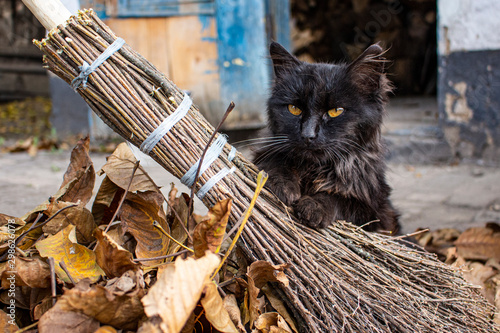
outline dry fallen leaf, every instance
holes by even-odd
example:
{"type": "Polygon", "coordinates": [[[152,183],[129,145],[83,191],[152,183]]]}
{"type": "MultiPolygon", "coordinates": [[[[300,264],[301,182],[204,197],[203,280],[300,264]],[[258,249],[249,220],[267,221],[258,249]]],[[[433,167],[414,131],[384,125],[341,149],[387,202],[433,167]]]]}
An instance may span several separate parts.
{"type": "Polygon", "coordinates": [[[9,247],[21,233],[26,223],[22,219],[15,217],[3,214],[0,213],[0,255],[7,251],[9,247]]]}
{"type": "Polygon", "coordinates": [[[238,306],[236,298],[234,294],[227,294],[223,301],[224,307],[228,313],[233,323],[237,328],[240,333],[245,333],[246,331],[241,318],[241,312],[239,307],[238,306]]]}
{"type": "MultiPolygon", "coordinates": [[[[0,311],[0,331],[6,333],[12,333],[16,332],[20,329],[19,328],[15,321],[15,309],[13,314],[12,312],[12,316],[3,311],[0,311]]],[[[10,311],[7,308],[6,311],[10,311]]]]}
{"type": "Polygon", "coordinates": [[[500,310],[500,275],[497,275],[491,279],[494,284],[495,288],[495,301],[494,305],[496,306],[497,310],[497,311],[495,314],[494,318],[494,322],[498,325],[500,325],[500,311],[498,311],[499,308],[500,310]]]}
{"type": "Polygon", "coordinates": [[[248,285],[247,292],[245,296],[245,303],[248,305],[250,328],[254,327],[255,320],[259,317],[262,312],[261,309],[261,304],[258,299],[258,295],[261,290],[255,286],[253,279],[249,276],[247,276],[248,285]]]}
{"type": "MultiPolygon", "coordinates": [[[[184,244],[188,236],[186,232],[189,213],[188,212],[189,208],[188,206],[189,200],[189,196],[183,193],[182,195],[177,198],[172,199],[174,200],[169,199],[170,211],[168,218],[169,221],[171,221],[171,236],[179,242],[179,243],[184,244]],[[176,214],[172,211],[175,210],[176,214]],[[179,218],[176,218],[178,214],[179,218]]],[[[171,242],[168,250],[167,254],[173,254],[179,251],[181,246],[174,242],[171,242]]],[[[169,194],[169,198],[174,194],[172,193],[177,191],[174,186],[169,194]]]]}
{"type": "Polygon", "coordinates": [[[38,257],[30,258],[25,258],[16,256],[13,260],[0,264],[1,286],[4,289],[8,289],[12,282],[17,286],[27,286],[31,288],[46,288],[50,287],[50,273],[49,266],[45,261],[38,257]]]}
{"type": "Polygon", "coordinates": [[[119,296],[124,295],[133,296],[137,294],[142,293],[145,288],[146,284],[143,275],[144,274],[142,270],[134,271],[131,270],[124,273],[122,276],[108,280],[104,287],[115,295],[119,296]]]}
{"type": "MultiPolygon", "coordinates": [[[[11,225],[9,229],[18,228],[25,225],[26,223],[22,219],[8,215],[0,213],[0,230],[4,231],[4,227],[5,227],[9,224],[11,225]]],[[[5,239],[5,235],[3,234],[4,233],[0,234],[0,242],[1,242],[5,239]]]]}
{"type": "MultiPolygon", "coordinates": [[[[127,197],[123,204],[120,215],[124,232],[129,232],[137,241],[137,246],[135,251],[137,258],[151,258],[164,255],[166,254],[169,246],[170,240],[159,228],[154,226],[155,222],[162,228],[164,232],[169,233],[170,231],[163,208],[163,196],[155,192],[140,192],[136,194],[128,193],[127,197]]],[[[144,265],[154,265],[162,262],[162,260],[143,262],[144,265]]]]}
{"type": "Polygon", "coordinates": [[[462,273],[465,279],[470,283],[476,285],[481,286],[481,294],[492,304],[494,304],[496,289],[488,284],[489,280],[499,273],[494,268],[484,265],[479,262],[472,262],[468,261],[462,268],[462,273]]]}
{"type": "Polygon", "coordinates": [[[97,282],[104,273],[101,268],[97,265],[95,253],[82,245],[76,243],[76,236],[71,236],[72,231],[76,228],[71,224],[56,234],[38,242],[34,245],[41,255],[46,258],[53,257],[55,261],[55,270],[58,277],[68,283],[72,283],[64,270],[60,267],[59,263],[64,261],[72,278],[77,282],[85,278],[89,279],[93,282],[97,282]]]}
{"type": "Polygon", "coordinates": [[[145,293],[142,286],[138,285],[137,280],[134,290],[126,294],[120,293],[115,293],[99,285],[92,285],[92,287],[87,280],[79,282],[73,289],[66,290],[57,303],[62,310],[69,311],[81,312],[92,318],[94,318],[101,323],[110,325],[114,327],[126,330],[133,330],[137,329],[139,319],[144,316],[144,311],[140,300],[145,293]]]}
{"type": "Polygon", "coordinates": [[[50,204],[48,200],[41,204],[36,207],[31,211],[25,214],[21,219],[25,221],[26,223],[19,231],[20,234],[27,233],[23,238],[17,245],[21,250],[26,250],[30,248],[35,242],[43,233],[42,228],[36,228],[28,232],[40,215],[41,218],[38,223],[43,222],[44,218],[43,212],[47,210],[50,204]]]}
{"type": "Polygon", "coordinates": [[[288,287],[289,281],[287,277],[283,271],[288,268],[290,264],[273,265],[266,261],[260,260],[252,263],[248,269],[247,275],[252,278],[254,282],[256,287],[260,289],[268,282],[280,282],[283,286],[288,287]]]}
{"type": "Polygon", "coordinates": [[[115,329],[111,326],[101,326],[99,329],[94,332],[95,333],[117,333],[116,329],[115,329]]]}
{"type": "MultiPolygon", "coordinates": [[[[137,159],[126,143],[120,143],[112,154],[107,159],[107,163],[102,168],[100,174],[105,173],[114,184],[125,190],[126,190],[130,182],[137,159]]],[[[133,179],[130,185],[129,192],[144,191],[151,191],[158,192],[158,188],[146,172],[139,166],[135,172],[133,179]]]]}
{"type": "Polygon", "coordinates": [[[114,183],[106,176],[103,180],[94,200],[92,207],[92,214],[94,217],[95,222],[99,225],[104,224],[109,224],[114,214],[125,191],[119,187],[114,183]]]}
{"type": "Polygon", "coordinates": [[[458,255],[464,257],[465,259],[486,260],[490,258],[493,258],[500,261],[500,233],[493,228],[486,226],[488,227],[470,228],[463,232],[458,238],[455,243],[458,255]]]}
{"type": "Polygon", "coordinates": [[[12,296],[12,291],[8,290],[3,290],[0,294],[0,302],[7,304],[15,300],[15,304],[16,308],[21,309],[25,309],[29,310],[33,309],[36,305],[42,302],[46,297],[50,297],[51,295],[50,289],[46,288],[31,288],[26,286],[24,287],[16,287],[14,293],[16,294],[12,296]]]}
{"type": "Polygon", "coordinates": [[[77,144],[72,151],[70,163],[64,176],[60,189],[66,188],[65,193],[58,198],[62,201],[73,202],[75,203],[80,201],[85,205],[87,204],[92,196],[92,193],[95,181],[95,173],[93,165],[89,155],[89,137],[87,136],[86,138],[79,140],[77,144]]]}
{"type": "Polygon", "coordinates": [[[108,278],[118,277],[127,271],[131,270],[136,271],[141,267],[133,261],[133,255],[128,251],[123,248],[114,241],[103,231],[96,227],[95,232],[95,236],[98,241],[95,251],[97,263],[103,270],[108,278]]]}
{"type": "Polygon", "coordinates": [[[218,291],[216,284],[211,281],[205,283],[204,295],[201,299],[201,303],[205,311],[205,316],[212,326],[219,331],[225,333],[239,333],[232,321],[227,311],[224,306],[224,303],[218,291]]]}
{"type": "Polygon", "coordinates": [[[278,313],[274,312],[268,312],[261,314],[255,322],[255,327],[258,331],[256,332],[269,333],[291,333],[292,331],[285,321],[278,313]]]}
{"type": "MultiPolygon", "coordinates": [[[[84,206],[81,202],[78,206],[69,208],[61,212],[50,221],[43,226],[42,230],[46,233],[53,235],[71,224],[76,226],[76,231],[77,239],[80,244],[89,244],[94,240],[93,231],[96,226],[92,215],[90,211],[84,207],[84,206]]],[[[75,203],[61,201],[57,201],[50,204],[44,213],[49,217],[52,217],[55,213],[64,208],[74,204],[75,203]]]]}
{"type": "Polygon", "coordinates": [[[69,332],[74,333],[87,333],[96,331],[100,325],[98,321],[80,312],[62,310],[61,305],[58,301],[55,306],[45,313],[40,319],[38,326],[39,333],[65,333],[69,332]]]}
{"type": "Polygon", "coordinates": [[[195,253],[195,257],[199,258],[204,255],[207,250],[209,250],[213,253],[217,253],[224,237],[231,209],[232,199],[226,199],[216,203],[213,207],[209,209],[206,219],[202,220],[195,228],[193,234],[193,245],[195,253]]]}
{"type": "MultiPolygon", "coordinates": [[[[45,313],[50,310],[53,306],[53,299],[49,289],[44,290],[48,293],[47,294],[44,299],[43,299],[37,303],[34,307],[33,311],[33,319],[35,320],[39,320],[43,315],[45,313]]],[[[29,308],[32,309],[33,305],[29,308]]]]}
{"type": "Polygon", "coordinates": [[[217,255],[210,253],[199,259],[187,258],[188,259],[177,258],[175,262],[168,265],[153,287],[151,287],[148,293],[142,300],[146,314],[150,319],[154,317],[159,326],[164,333],[177,332],[181,330],[195,308],[202,294],[205,284],[212,273],[218,266],[220,259],[217,255]]]}
{"type": "Polygon", "coordinates": [[[283,301],[274,294],[272,289],[267,284],[260,289],[265,295],[271,305],[286,321],[293,332],[298,333],[298,329],[297,329],[295,321],[288,311],[283,301]]]}
{"type": "Polygon", "coordinates": [[[163,333],[161,329],[155,324],[149,321],[147,321],[142,323],[138,331],[138,333],[163,333]]]}

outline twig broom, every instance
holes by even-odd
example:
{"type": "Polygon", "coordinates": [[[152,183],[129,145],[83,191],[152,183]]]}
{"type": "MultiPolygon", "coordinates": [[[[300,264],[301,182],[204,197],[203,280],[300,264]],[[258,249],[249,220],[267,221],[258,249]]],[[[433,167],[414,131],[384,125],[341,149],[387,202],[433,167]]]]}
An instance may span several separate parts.
{"type": "MultiPolygon", "coordinates": [[[[240,246],[250,260],[266,260],[276,264],[288,262],[292,265],[287,273],[290,280],[289,287],[279,286],[282,296],[294,312],[303,332],[492,332],[495,328],[491,322],[493,309],[474,287],[466,283],[455,270],[441,263],[431,254],[409,249],[389,237],[365,232],[348,223],[339,222],[325,230],[318,231],[307,228],[294,220],[272,194],[264,190],[257,201],[253,215],[243,230],[240,246]]],[[[138,53],[125,44],[90,75],[86,87],[80,86],[77,91],[102,120],[125,139],[139,147],[162,122],[178,110],[184,99],[184,93],[138,53]]],[[[48,38],[34,42],[45,55],[44,61],[49,70],[70,84],[77,77],[84,62],[90,64],[117,39],[113,32],[99,20],[93,11],[87,10],[72,18],[57,0],[23,0],[49,32],[48,38]]],[[[181,119],[163,136],[150,152],[150,156],[176,177],[181,178],[195,165],[214,130],[193,104],[181,119]]],[[[197,192],[221,170],[233,170],[207,191],[202,201],[208,206],[223,198],[231,197],[233,201],[230,223],[236,223],[249,204],[256,187],[257,168],[240,154],[230,158],[232,147],[225,143],[219,155],[200,177],[196,187],[197,192]]]]}

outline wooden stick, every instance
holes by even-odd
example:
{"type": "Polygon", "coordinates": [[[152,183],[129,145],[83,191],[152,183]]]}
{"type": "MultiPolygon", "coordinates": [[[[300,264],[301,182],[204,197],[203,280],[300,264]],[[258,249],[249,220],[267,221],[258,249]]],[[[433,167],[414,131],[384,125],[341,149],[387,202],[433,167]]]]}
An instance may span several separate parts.
{"type": "Polygon", "coordinates": [[[70,18],[71,14],[63,4],[58,0],[21,0],[30,10],[35,16],[42,25],[49,31],[61,24],[64,24],[66,20],[70,18]]]}

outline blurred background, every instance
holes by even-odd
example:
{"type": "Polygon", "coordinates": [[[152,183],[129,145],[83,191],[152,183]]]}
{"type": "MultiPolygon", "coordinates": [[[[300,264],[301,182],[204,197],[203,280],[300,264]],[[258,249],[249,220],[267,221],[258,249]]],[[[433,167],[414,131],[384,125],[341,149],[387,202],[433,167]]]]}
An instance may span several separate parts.
{"type": "MultiPolygon", "coordinates": [[[[115,33],[148,59],[181,88],[190,92],[195,102],[209,121],[216,125],[231,100],[236,103],[236,108],[225,123],[224,129],[235,141],[250,136],[265,125],[265,103],[273,77],[267,50],[271,40],[278,41],[303,61],[347,62],[355,58],[370,44],[380,42],[388,49],[387,56],[392,62],[388,69],[389,77],[396,86],[384,132],[391,151],[389,159],[410,163],[454,163],[465,161],[494,166],[500,164],[500,68],[500,24],[497,18],[500,13],[500,3],[495,0],[162,0],[64,0],[65,5],[74,13],[81,8],[93,8],[115,33]]],[[[57,141],[87,133],[95,140],[108,140],[113,135],[66,84],[41,67],[42,55],[32,44],[32,38],[43,39],[45,31],[20,0],[0,0],[0,145],[14,139],[36,137],[39,142],[46,138],[57,141]]]]}

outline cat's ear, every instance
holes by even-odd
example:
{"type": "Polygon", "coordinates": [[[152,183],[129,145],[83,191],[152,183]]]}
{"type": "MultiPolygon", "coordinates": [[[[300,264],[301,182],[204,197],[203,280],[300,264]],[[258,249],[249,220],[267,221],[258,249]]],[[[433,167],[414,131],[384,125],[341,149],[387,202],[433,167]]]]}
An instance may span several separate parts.
{"type": "Polygon", "coordinates": [[[370,46],[355,60],[348,66],[348,70],[355,85],[359,87],[368,94],[372,94],[377,93],[385,95],[392,90],[392,86],[385,76],[385,66],[388,61],[384,56],[385,52],[378,43],[370,46]]]}
{"type": "Polygon", "coordinates": [[[278,78],[290,68],[298,66],[300,62],[296,57],[291,54],[282,46],[276,42],[272,42],[270,46],[270,54],[273,64],[275,74],[278,78]]]}

